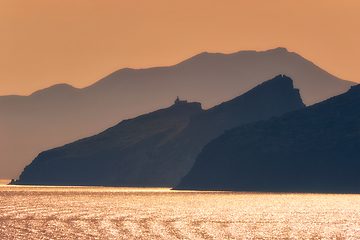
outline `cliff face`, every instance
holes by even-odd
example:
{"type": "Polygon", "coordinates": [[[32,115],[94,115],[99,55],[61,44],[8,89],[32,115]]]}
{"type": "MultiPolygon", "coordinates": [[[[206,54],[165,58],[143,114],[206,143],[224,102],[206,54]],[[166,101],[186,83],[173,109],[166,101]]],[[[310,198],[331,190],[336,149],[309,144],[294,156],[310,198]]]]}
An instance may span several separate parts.
{"type": "Polygon", "coordinates": [[[250,91],[230,101],[221,104],[208,110],[202,110],[199,103],[188,103],[180,101],[169,108],[160,110],[128,120],[123,121],[117,125],[97,135],[57,148],[42,153],[28,166],[24,170],[16,184],[87,185],[132,186],[175,186],[186,173],[191,169],[196,157],[207,142],[221,134],[226,130],[242,124],[271,118],[304,107],[298,90],[293,88],[292,79],[280,75],[262,84],[250,91]]]}
{"type": "Polygon", "coordinates": [[[284,192],[318,192],[341,193],[360,193],[360,84],[345,93],[309,107],[285,115],[281,117],[237,127],[225,133],[205,146],[188,175],[184,177],[175,189],[222,190],[284,192]]]}
{"type": "MultiPolygon", "coordinates": [[[[275,116],[280,116],[286,113],[305,107],[301,99],[298,89],[294,89],[292,80],[288,77],[280,75],[257,86],[243,95],[204,111],[191,117],[189,124],[184,130],[171,141],[154,151],[156,158],[164,161],[171,160],[183,177],[187,174],[195,162],[197,156],[208,142],[224,133],[223,131],[248,123],[269,119],[275,116]]],[[[177,178],[172,181],[172,186],[175,186],[181,179],[177,178]]]]}
{"type": "Polygon", "coordinates": [[[274,78],[261,84],[244,94],[229,101],[216,106],[192,117],[189,125],[185,131],[195,136],[205,138],[207,142],[223,133],[224,131],[246,123],[248,123],[268,119],[275,116],[280,116],[286,113],[305,107],[303,103],[298,89],[294,89],[292,79],[284,75],[279,75],[274,78]]]}

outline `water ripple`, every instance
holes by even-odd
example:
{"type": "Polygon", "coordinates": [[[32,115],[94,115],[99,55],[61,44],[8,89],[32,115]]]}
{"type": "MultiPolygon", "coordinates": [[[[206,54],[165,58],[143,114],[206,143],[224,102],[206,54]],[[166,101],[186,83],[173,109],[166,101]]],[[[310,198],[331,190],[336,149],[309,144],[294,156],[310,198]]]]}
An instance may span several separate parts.
{"type": "Polygon", "coordinates": [[[199,192],[193,191],[183,192],[166,189],[116,188],[88,187],[68,187],[0,186],[0,239],[314,239],[360,239],[360,195],[306,194],[276,194],[229,192],[199,192]]]}

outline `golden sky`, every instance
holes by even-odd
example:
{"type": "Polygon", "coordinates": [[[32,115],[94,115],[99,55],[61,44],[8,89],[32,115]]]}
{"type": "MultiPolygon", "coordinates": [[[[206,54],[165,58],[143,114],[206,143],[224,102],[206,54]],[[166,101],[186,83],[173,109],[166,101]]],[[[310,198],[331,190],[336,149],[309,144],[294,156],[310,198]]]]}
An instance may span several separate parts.
{"type": "Polygon", "coordinates": [[[86,87],[112,72],[124,67],[139,68],[172,65],[203,51],[228,53],[244,50],[265,50],[281,46],[298,53],[335,76],[360,83],[360,0],[354,0],[180,0],[0,0],[0,95],[15,94],[27,95],[37,90],[58,83],[67,83],[77,87],[86,87]]]}

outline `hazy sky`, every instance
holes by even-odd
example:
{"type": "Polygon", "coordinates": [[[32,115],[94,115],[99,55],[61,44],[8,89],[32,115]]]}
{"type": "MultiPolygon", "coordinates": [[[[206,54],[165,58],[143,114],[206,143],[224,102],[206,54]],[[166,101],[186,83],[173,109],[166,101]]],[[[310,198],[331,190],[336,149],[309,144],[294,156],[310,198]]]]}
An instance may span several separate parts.
{"type": "Polygon", "coordinates": [[[332,74],[343,79],[360,82],[360,0],[354,0],[233,0],[94,0],[0,0],[0,95],[13,94],[29,94],[34,91],[58,83],[68,83],[76,87],[84,87],[93,83],[114,71],[123,67],[142,68],[157,66],[172,65],[203,51],[228,53],[244,50],[265,50],[281,46],[301,55],[332,74]]]}

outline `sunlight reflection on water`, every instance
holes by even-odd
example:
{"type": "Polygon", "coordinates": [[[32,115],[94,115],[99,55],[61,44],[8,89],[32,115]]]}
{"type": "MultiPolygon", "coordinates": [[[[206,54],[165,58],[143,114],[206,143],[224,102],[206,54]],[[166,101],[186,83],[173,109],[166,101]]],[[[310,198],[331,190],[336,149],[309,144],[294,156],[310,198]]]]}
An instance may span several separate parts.
{"type": "Polygon", "coordinates": [[[322,194],[285,194],[226,192],[173,191],[163,188],[116,188],[94,187],[52,187],[20,186],[0,186],[0,239],[146,239],[265,239],[294,238],[307,239],[315,238],[330,239],[360,239],[360,195],[322,194]]]}

